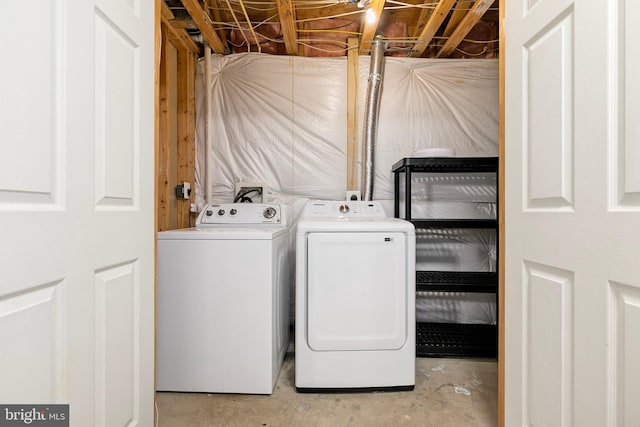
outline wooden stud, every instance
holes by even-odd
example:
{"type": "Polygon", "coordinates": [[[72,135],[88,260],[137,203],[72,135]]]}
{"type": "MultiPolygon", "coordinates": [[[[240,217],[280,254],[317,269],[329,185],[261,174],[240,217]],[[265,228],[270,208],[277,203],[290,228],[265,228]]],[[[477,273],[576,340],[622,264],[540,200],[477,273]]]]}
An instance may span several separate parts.
{"type": "MultiPolygon", "coordinates": [[[[178,139],[177,156],[177,183],[189,182],[193,193],[195,192],[195,185],[194,181],[195,173],[194,169],[195,161],[195,69],[196,57],[192,52],[184,51],[178,51],[177,66],[177,135],[178,139]]],[[[191,212],[190,211],[191,199],[178,199],[177,228],[186,228],[190,227],[191,212]]]]}
{"type": "Polygon", "coordinates": [[[494,0],[477,0],[468,12],[443,46],[438,52],[436,56],[439,57],[446,57],[450,55],[481,18],[488,8],[493,4],[494,0]]]}
{"type": "Polygon", "coordinates": [[[224,54],[228,52],[225,45],[217,34],[213,29],[210,17],[206,11],[202,8],[197,0],[181,0],[181,1],[196,25],[200,30],[204,38],[216,54],[224,54]]]}
{"type": "Polygon", "coordinates": [[[347,66],[347,190],[358,190],[359,186],[358,179],[358,125],[357,121],[358,109],[358,79],[359,75],[358,54],[358,39],[352,36],[348,41],[347,66]]]}
{"type": "Polygon", "coordinates": [[[292,0],[276,0],[281,24],[281,29],[285,43],[286,51],[288,55],[297,55],[297,40],[295,20],[295,9],[292,0]]]}
{"type": "Polygon", "coordinates": [[[363,14],[362,21],[362,25],[363,29],[360,40],[360,44],[359,53],[364,55],[366,50],[370,49],[371,43],[375,37],[381,14],[385,4],[385,0],[371,0],[370,5],[371,9],[375,15],[375,21],[371,23],[366,22],[366,18],[363,14]]]}
{"type": "Polygon", "coordinates": [[[167,58],[168,40],[166,36],[166,31],[162,30],[162,35],[159,72],[159,133],[158,152],[156,169],[157,173],[156,179],[157,197],[157,230],[162,231],[167,230],[169,225],[169,202],[168,198],[169,164],[170,127],[169,108],[169,84],[168,80],[169,72],[168,68],[169,64],[167,58]]]}
{"type": "Polygon", "coordinates": [[[413,52],[411,52],[410,56],[419,57],[424,53],[436,32],[440,27],[444,21],[456,0],[440,0],[430,17],[426,25],[418,37],[418,42],[413,52]]]}

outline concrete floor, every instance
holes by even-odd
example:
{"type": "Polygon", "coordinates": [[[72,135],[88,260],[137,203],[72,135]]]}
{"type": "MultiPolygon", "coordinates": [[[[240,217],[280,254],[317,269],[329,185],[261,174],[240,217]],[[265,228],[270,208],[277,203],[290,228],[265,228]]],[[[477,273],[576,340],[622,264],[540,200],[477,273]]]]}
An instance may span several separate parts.
{"type": "Polygon", "coordinates": [[[159,427],[234,426],[325,426],[329,427],[352,426],[395,426],[454,427],[495,426],[497,422],[497,361],[490,359],[466,359],[418,358],[416,364],[416,386],[414,391],[403,392],[333,394],[300,394],[295,391],[293,352],[288,352],[272,396],[211,394],[201,393],[156,393],[159,427]]]}

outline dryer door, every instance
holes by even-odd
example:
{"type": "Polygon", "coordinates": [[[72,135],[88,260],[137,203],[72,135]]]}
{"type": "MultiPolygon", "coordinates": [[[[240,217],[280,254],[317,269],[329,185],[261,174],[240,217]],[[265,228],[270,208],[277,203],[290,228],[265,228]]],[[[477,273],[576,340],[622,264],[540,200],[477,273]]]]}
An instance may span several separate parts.
{"type": "Polygon", "coordinates": [[[362,350],[396,350],[403,346],[407,338],[407,282],[406,237],[404,233],[363,232],[359,233],[312,233],[308,235],[307,304],[307,334],[309,347],[318,351],[362,350]]]}

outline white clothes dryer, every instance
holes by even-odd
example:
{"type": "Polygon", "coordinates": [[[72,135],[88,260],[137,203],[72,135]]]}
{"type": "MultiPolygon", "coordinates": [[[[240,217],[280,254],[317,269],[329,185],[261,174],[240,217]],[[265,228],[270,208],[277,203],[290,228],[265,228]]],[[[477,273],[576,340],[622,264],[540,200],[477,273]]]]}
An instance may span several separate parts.
{"type": "Polygon", "coordinates": [[[311,201],[305,206],[296,230],[296,314],[295,339],[295,383],[298,391],[384,390],[389,388],[412,390],[415,384],[415,228],[407,221],[387,217],[380,202],[354,201],[311,201]]]}
{"type": "Polygon", "coordinates": [[[199,215],[195,228],[162,232],[158,234],[157,311],[157,367],[156,388],[160,391],[227,393],[271,394],[289,343],[289,296],[291,268],[289,229],[287,227],[286,214],[281,205],[243,203],[208,205],[199,215]]]}

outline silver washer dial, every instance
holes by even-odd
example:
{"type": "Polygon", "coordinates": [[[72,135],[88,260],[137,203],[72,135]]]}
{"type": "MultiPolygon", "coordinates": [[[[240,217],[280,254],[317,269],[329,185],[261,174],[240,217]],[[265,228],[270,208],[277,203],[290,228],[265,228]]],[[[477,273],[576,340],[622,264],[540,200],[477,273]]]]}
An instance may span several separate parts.
{"type": "Polygon", "coordinates": [[[342,213],[348,213],[350,209],[348,205],[346,204],[342,204],[341,206],[340,204],[339,211],[342,213]]]}
{"type": "Polygon", "coordinates": [[[269,207],[264,210],[263,215],[265,218],[269,219],[273,218],[276,214],[276,209],[272,208],[274,207],[269,207]]]}

